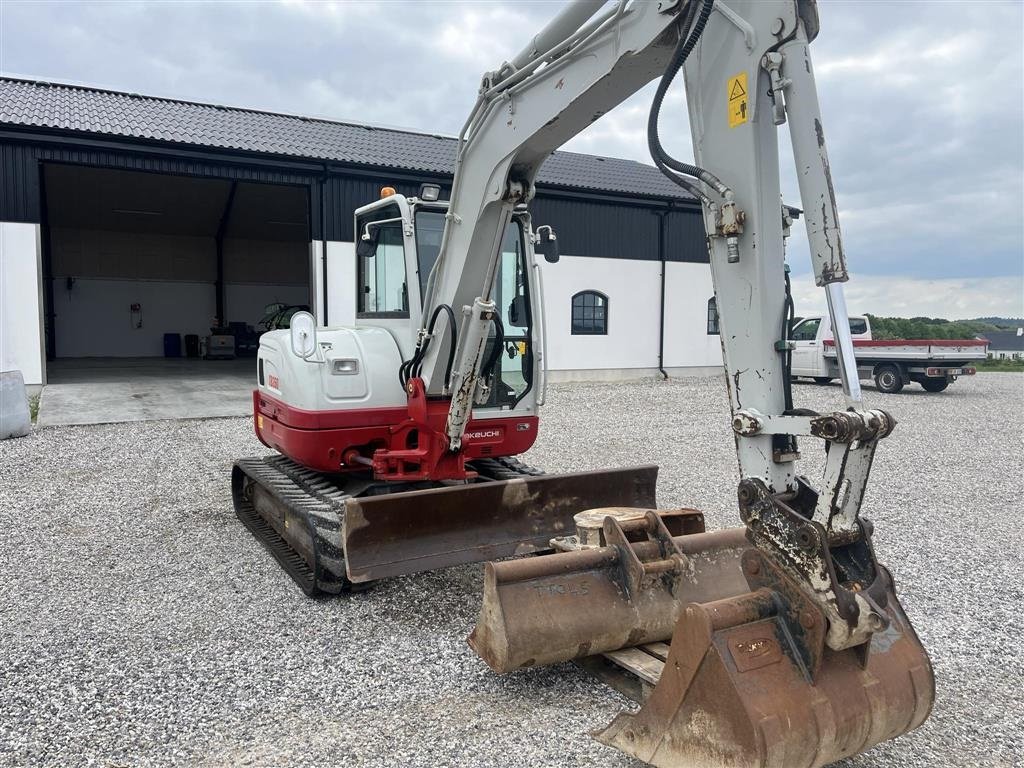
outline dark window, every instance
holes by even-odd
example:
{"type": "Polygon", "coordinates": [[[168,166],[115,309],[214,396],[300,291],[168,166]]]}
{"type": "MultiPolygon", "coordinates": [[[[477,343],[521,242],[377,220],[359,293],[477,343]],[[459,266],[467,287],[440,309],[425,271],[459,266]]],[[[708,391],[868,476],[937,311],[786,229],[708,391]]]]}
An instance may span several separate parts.
{"type": "Polygon", "coordinates": [[[716,298],[713,297],[707,301],[707,335],[720,335],[719,322],[719,318],[717,309],[716,298]]]}
{"type": "Polygon", "coordinates": [[[820,323],[820,319],[812,318],[799,323],[794,329],[791,334],[791,340],[798,341],[812,341],[816,339],[817,334],[820,323]]]}
{"type": "Polygon", "coordinates": [[[862,318],[851,318],[849,322],[850,326],[851,334],[858,335],[866,333],[868,329],[866,320],[862,318]]]}
{"type": "Polygon", "coordinates": [[[604,294],[594,291],[584,291],[576,294],[572,297],[571,314],[571,334],[576,335],[607,335],[608,299],[604,294]]]}

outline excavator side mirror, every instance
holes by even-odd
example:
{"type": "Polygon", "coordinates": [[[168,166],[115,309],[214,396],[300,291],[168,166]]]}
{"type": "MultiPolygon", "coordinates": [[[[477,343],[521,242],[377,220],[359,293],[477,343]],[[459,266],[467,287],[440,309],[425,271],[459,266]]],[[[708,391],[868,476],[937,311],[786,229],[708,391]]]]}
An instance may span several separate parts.
{"type": "Polygon", "coordinates": [[[550,225],[544,225],[536,229],[536,241],[534,249],[536,253],[541,254],[548,263],[557,263],[560,257],[556,235],[550,225]]]}
{"type": "Polygon", "coordinates": [[[357,256],[361,258],[371,258],[376,255],[377,245],[377,240],[375,235],[367,232],[361,235],[357,243],[356,250],[357,256]]]}

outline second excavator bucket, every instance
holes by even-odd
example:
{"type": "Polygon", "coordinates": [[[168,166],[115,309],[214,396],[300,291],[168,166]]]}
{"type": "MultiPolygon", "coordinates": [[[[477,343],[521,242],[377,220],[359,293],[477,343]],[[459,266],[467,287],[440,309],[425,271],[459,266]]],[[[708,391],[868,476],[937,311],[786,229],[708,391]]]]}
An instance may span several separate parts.
{"type": "MultiPolygon", "coordinates": [[[[883,568],[885,625],[863,644],[835,652],[826,644],[827,619],[824,611],[763,553],[747,543],[743,529],[671,535],[657,513],[641,509],[631,517],[623,509],[604,520],[601,544],[527,560],[488,564],[481,617],[468,643],[498,672],[603,654],[643,680],[640,711],[623,713],[594,737],[654,766],[697,768],[814,768],[850,756],[917,727],[927,718],[934,698],[934,679],[929,661],[897,599],[888,573],[883,568]]],[[[598,670],[591,657],[583,665],[598,670]]]]}

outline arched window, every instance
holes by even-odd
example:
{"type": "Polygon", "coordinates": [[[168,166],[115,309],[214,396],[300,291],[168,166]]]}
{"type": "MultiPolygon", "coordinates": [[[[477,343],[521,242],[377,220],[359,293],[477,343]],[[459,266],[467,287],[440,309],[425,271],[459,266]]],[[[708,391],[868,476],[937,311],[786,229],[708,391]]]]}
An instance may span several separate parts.
{"type": "Polygon", "coordinates": [[[713,297],[707,301],[707,335],[717,335],[720,333],[719,326],[719,318],[717,309],[716,298],[713,297]]]}
{"type": "Polygon", "coordinates": [[[576,335],[607,335],[608,309],[608,297],[598,291],[582,291],[572,296],[571,311],[571,334],[576,335]]]}

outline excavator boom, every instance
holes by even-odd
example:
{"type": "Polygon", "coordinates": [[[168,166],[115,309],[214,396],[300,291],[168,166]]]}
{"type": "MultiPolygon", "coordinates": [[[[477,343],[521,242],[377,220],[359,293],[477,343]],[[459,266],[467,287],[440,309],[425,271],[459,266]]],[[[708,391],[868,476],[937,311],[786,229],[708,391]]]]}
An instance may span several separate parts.
{"type": "MultiPolygon", "coordinates": [[[[842,288],[848,274],[809,47],[819,28],[814,0],[690,0],[686,3],[618,3],[601,32],[568,34],[547,63],[570,93],[577,83],[615,80],[636,61],[664,66],[648,127],[648,142],[658,168],[702,201],[720,326],[725,372],[739,467],[737,501],[744,528],[710,534],[702,530],[672,534],[654,510],[592,510],[577,516],[577,537],[553,542],[562,552],[527,561],[488,564],[480,619],[468,643],[498,673],[531,666],[603,655],[645,682],[640,712],[622,714],[596,738],[657,766],[818,766],[848,756],[916,727],[928,716],[934,696],[933,670],[872,547],[873,526],[860,515],[870,469],[879,444],[896,427],[892,415],[862,404],[842,288]],[[816,283],[826,291],[848,410],[826,414],[794,407],[790,380],[792,302],[784,245],[793,213],[781,205],[778,128],[788,126],[816,283]],[[661,146],[657,114],[678,72],[685,80],[695,162],[677,161],[661,146]],[[826,448],[824,477],[813,481],[797,471],[801,443],[821,440],[826,448]],[[627,41],[649,38],[648,48],[630,48],[627,41]]],[[[574,129],[572,101],[554,122],[561,137],[574,129]]],[[[514,121],[526,121],[529,90],[520,92],[514,121]]],[[[588,103],[593,94],[581,86],[576,98],[588,103]]]]}

